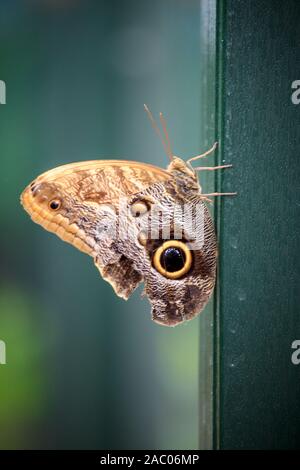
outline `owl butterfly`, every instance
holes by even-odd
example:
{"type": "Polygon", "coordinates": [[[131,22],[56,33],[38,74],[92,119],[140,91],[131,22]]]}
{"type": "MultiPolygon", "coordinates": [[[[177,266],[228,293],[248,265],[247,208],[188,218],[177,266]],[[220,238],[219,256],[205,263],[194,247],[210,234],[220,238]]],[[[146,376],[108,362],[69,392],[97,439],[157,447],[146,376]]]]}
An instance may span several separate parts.
{"type": "Polygon", "coordinates": [[[146,110],[168,153],[170,162],[166,170],[145,163],[111,160],[86,161],[64,165],[46,172],[35,179],[22,193],[20,201],[33,220],[47,230],[57,234],[60,238],[93,257],[95,264],[104,279],[110,283],[118,296],[127,299],[142,281],[145,285],[144,291],[151,303],[153,320],[162,325],[173,326],[191,319],[200,313],[211,296],[214,287],[216,274],[217,244],[212,221],[205,204],[209,196],[215,196],[221,193],[202,194],[197,175],[197,170],[212,170],[230,166],[192,168],[191,162],[206,156],[214,150],[216,145],[204,154],[185,161],[173,155],[164,119],[160,113],[165,139],[163,137],[150,112],[145,105],[146,110]]]}

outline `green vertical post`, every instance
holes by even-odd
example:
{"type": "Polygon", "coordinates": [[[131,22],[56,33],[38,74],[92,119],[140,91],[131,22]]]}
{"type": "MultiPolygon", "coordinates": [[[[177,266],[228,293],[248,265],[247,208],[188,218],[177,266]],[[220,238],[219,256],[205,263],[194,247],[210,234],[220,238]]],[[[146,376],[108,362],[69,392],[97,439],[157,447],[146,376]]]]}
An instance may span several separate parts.
{"type": "Polygon", "coordinates": [[[284,1],[280,0],[228,0],[218,2],[219,56],[218,88],[219,92],[218,127],[221,146],[219,160],[234,164],[234,168],[225,173],[219,185],[222,191],[238,191],[238,197],[223,199],[219,207],[220,245],[219,294],[218,314],[220,329],[220,338],[215,337],[218,358],[220,359],[219,388],[215,389],[220,411],[215,424],[217,446],[224,449],[261,449],[300,448],[300,367],[292,363],[292,342],[300,338],[299,290],[300,268],[300,211],[298,150],[299,146],[300,106],[292,102],[292,82],[299,79],[300,47],[300,2],[295,0],[284,1]]]}

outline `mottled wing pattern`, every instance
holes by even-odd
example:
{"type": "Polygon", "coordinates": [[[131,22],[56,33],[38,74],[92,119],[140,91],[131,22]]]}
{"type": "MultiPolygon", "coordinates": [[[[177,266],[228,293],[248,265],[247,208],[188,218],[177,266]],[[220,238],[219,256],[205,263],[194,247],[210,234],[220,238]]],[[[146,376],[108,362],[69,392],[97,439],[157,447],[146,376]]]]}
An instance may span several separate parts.
{"type": "Polygon", "coordinates": [[[105,160],[82,162],[65,165],[42,174],[23,191],[21,201],[25,209],[34,221],[72,245],[91,256],[104,279],[108,281],[120,297],[127,299],[140,282],[144,281],[146,294],[152,306],[152,317],[154,321],[168,326],[172,326],[192,318],[199,313],[207,302],[212,292],[215,280],[216,260],[217,255],[216,240],[210,215],[202,200],[197,179],[192,171],[179,158],[174,158],[166,171],[152,165],[137,162],[105,160]],[[182,207],[188,202],[202,208],[204,216],[200,218],[193,234],[184,226],[184,242],[188,243],[198,237],[202,245],[193,252],[193,263],[187,274],[177,280],[169,279],[158,272],[153,265],[153,256],[157,247],[169,238],[173,240],[178,218],[175,208],[182,207]],[[149,213],[137,218],[130,210],[135,200],[147,200],[149,204],[149,213]],[[156,226],[158,235],[153,238],[149,232],[149,224],[156,226]],[[120,199],[124,199],[127,210],[124,214],[120,209],[120,199]],[[166,237],[164,232],[167,219],[172,232],[166,237]],[[160,216],[156,219],[153,214],[158,207],[160,216]],[[200,240],[204,232],[204,238],[200,240]]]}
{"type": "Polygon", "coordinates": [[[97,225],[102,216],[102,207],[107,204],[118,205],[119,199],[124,198],[141,191],[156,181],[166,181],[171,178],[168,172],[152,165],[135,162],[112,160],[97,160],[95,161],[79,162],[61,166],[42,174],[26,187],[21,196],[21,203],[33,220],[47,230],[54,233],[63,240],[73,245],[78,249],[94,257],[97,253],[98,234],[96,232],[97,225]],[[62,206],[58,212],[54,212],[49,209],[49,203],[53,198],[62,201],[62,206]]]}
{"type": "Polygon", "coordinates": [[[36,178],[23,192],[21,198],[21,203],[34,221],[85,253],[93,257],[96,265],[104,279],[109,282],[120,297],[127,299],[132,292],[142,280],[142,275],[135,271],[130,260],[117,250],[115,242],[111,234],[105,235],[112,222],[112,214],[107,209],[106,205],[112,205],[118,214],[118,206],[120,198],[127,198],[141,191],[155,183],[169,180],[171,176],[168,172],[150,164],[121,160],[96,160],[66,164],[45,172],[36,178]],[[58,213],[49,211],[49,203],[52,199],[59,199],[63,201],[62,206],[58,213]]]}
{"type": "Polygon", "coordinates": [[[100,260],[100,256],[96,257],[95,263],[101,274],[104,279],[111,284],[116,294],[123,299],[127,300],[132,293],[140,283],[143,279],[142,274],[135,269],[132,261],[127,257],[122,254],[117,262],[113,263],[109,263],[103,266],[100,260]]]}
{"type": "MultiPolygon", "coordinates": [[[[204,207],[204,242],[200,250],[193,250],[193,265],[191,270],[182,278],[178,280],[171,280],[158,275],[157,271],[152,268],[147,276],[145,276],[145,292],[152,306],[152,319],[158,323],[170,326],[174,326],[184,321],[189,320],[199,314],[206,304],[212,294],[215,282],[217,251],[217,247],[213,223],[206,207],[204,207]]],[[[199,197],[198,204],[204,205],[202,200],[199,197]]],[[[199,227],[199,231],[203,229],[199,227]]]]}
{"type": "MultiPolygon", "coordinates": [[[[168,279],[157,272],[152,263],[153,255],[156,248],[163,242],[163,238],[155,240],[150,239],[143,247],[138,241],[139,233],[148,231],[151,212],[147,216],[139,219],[133,218],[126,219],[129,228],[125,242],[117,241],[108,247],[110,237],[100,249],[96,264],[104,278],[110,282],[118,295],[124,298],[128,297],[142,280],[145,284],[144,294],[148,297],[152,307],[152,319],[158,323],[169,326],[173,326],[196,316],[204,307],[212,293],[215,281],[217,247],[213,224],[209,213],[200,195],[193,199],[193,204],[202,206],[204,218],[200,218],[193,234],[185,233],[185,238],[188,240],[204,234],[201,244],[201,248],[193,251],[193,267],[183,278],[176,280],[168,279]],[[118,253],[119,258],[105,264],[105,259],[110,249],[112,249],[112,257],[118,253]]],[[[162,234],[168,220],[174,228],[178,222],[174,209],[176,205],[184,204],[184,201],[176,191],[176,186],[172,180],[162,183],[155,183],[142,192],[134,195],[137,199],[149,198],[155,201],[163,216],[158,218],[158,233],[162,234]]]]}
{"type": "Polygon", "coordinates": [[[97,160],[67,164],[46,172],[39,176],[35,181],[36,184],[42,183],[53,184],[63,192],[67,192],[83,202],[88,201],[96,202],[100,204],[109,203],[116,201],[121,197],[126,197],[144,190],[145,188],[154,183],[170,179],[168,172],[153,165],[138,162],[134,162],[123,160],[97,160]]]}

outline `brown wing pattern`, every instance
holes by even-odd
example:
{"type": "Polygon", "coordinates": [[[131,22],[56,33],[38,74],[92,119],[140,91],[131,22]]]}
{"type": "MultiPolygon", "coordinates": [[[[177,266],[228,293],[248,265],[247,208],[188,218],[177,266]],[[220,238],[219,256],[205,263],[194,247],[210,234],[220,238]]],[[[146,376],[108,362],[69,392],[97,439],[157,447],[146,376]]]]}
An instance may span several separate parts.
{"type": "Polygon", "coordinates": [[[166,181],[172,177],[168,172],[153,165],[136,162],[116,160],[98,160],[94,161],[78,162],[57,167],[42,174],[26,187],[21,196],[21,202],[24,208],[35,222],[47,230],[56,234],[63,240],[73,245],[78,249],[94,257],[97,250],[97,241],[90,235],[95,229],[99,215],[99,208],[106,203],[114,204],[122,197],[127,197],[133,194],[141,192],[154,183],[166,181]],[[61,200],[61,206],[56,213],[48,206],[52,200],[61,200]]]}
{"type": "Polygon", "coordinates": [[[153,183],[166,181],[170,179],[170,175],[167,171],[153,165],[144,163],[119,160],[96,160],[94,161],[80,162],[64,165],[44,173],[37,178],[35,182],[40,183],[55,184],[57,188],[75,195],[84,200],[88,200],[103,203],[113,202],[123,196],[128,196],[142,191],[153,183]]]}
{"type": "Polygon", "coordinates": [[[113,287],[117,295],[127,299],[140,282],[145,282],[145,292],[151,303],[153,320],[163,325],[172,326],[194,317],[203,309],[211,294],[214,286],[217,254],[216,241],[212,222],[206,207],[192,234],[187,219],[178,217],[187,201],[196,207],[203,207],[199,184],[193,172],[179,158],[175,158],[166,171],[153,165],[136,162],[115,160],[100,160],[74,163],[61,166],[40,175],[22,192],[21,201],[25,209],[34,221],[72,245],[93,257],[96,265],[102,275],[113,287]],[[166,239],[173,240],[175,228],[182,225],[184,243],[194,240],[201,242],[201,247],[194,251],[192,265],[182,278],[176,280],[163,276],[153,264],[155,250],[164,242],[166,236],[164,230],[168,225],[171,230],[166,239]],[[117,218],[120,229],[128,228],[125,238],[114,236],[111,231],[117,218]],[[145,214],[138,211],[139,217],[131,210],[136,201],[147,201],[145,214]],[[118,202],[121,197],[126,198],[126,206],[128,210],[125,214],[118,210],[118,202]],[[149,236],[149,220],[152,227],[157,228],[157,237],[149,236]]]}

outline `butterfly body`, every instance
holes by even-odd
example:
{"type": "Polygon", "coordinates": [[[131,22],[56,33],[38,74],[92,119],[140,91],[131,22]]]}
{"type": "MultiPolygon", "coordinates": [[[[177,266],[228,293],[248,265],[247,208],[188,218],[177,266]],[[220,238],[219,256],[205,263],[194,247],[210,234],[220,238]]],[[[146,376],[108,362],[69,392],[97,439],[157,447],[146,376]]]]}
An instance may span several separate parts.
{"type": "Polygon", "coordinates": [[[206,304],[213,290],[216,274],[217,244],[213,224],[202,194],[196,172],[178,157],[174,157],[166,170],[144,163],[116,160],[102,160],[74,163],[55,168],[39,176],[22,192],[21,201],[32,220],[92,257],[103,278],[109,282],[120,297],[127,299],[142,281],[145,285],[144,292],[151,304],[153,321],[168,326],[174,326],[199,314],[206,304]]]}

